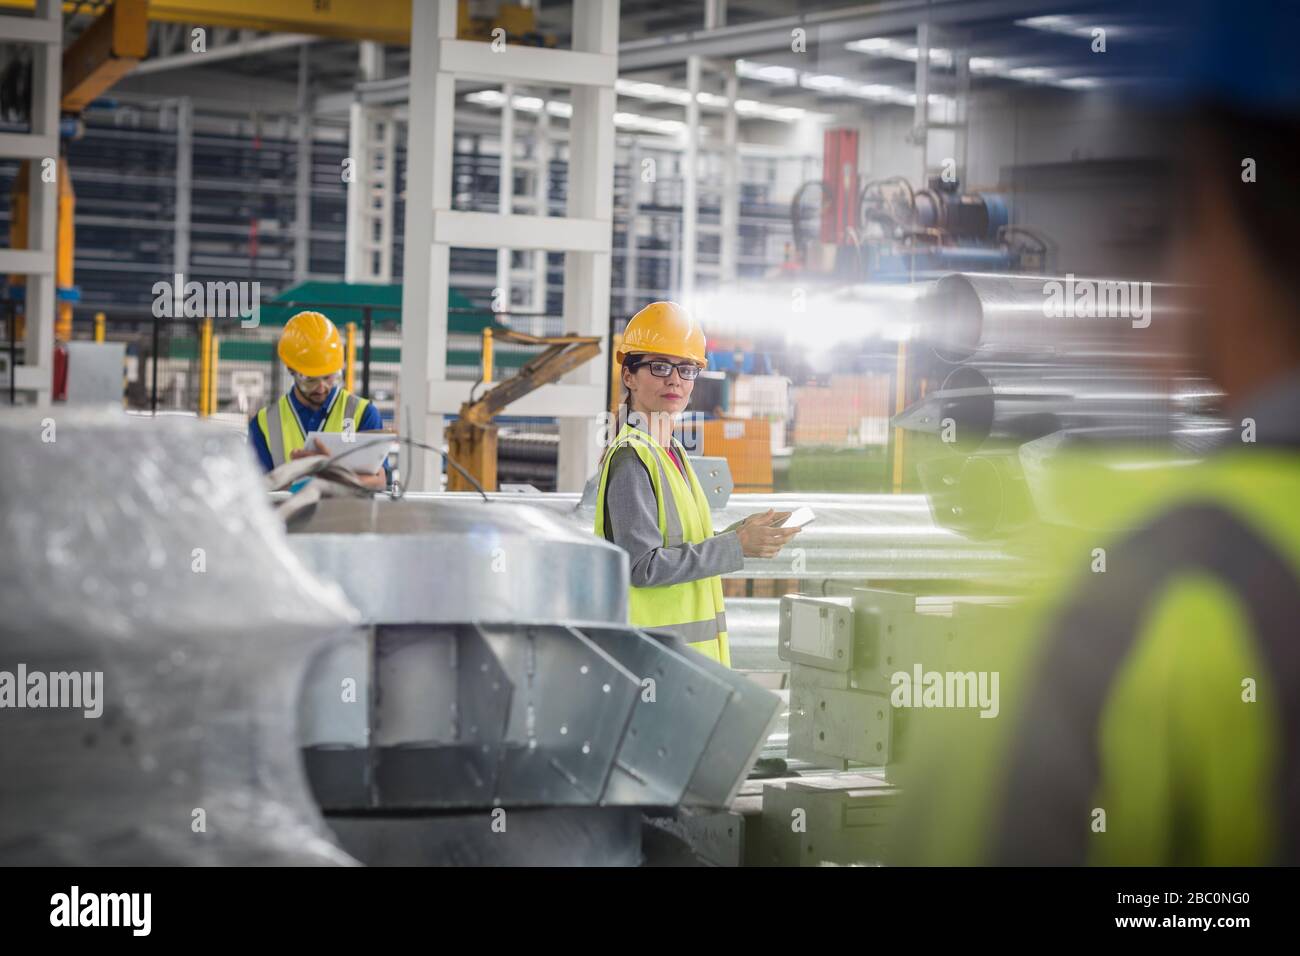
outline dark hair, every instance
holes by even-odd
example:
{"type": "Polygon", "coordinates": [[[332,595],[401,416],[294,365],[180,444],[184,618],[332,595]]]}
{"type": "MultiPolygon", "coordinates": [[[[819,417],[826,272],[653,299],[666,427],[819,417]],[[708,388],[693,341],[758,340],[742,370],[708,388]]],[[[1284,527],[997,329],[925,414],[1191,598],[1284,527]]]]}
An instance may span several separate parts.
{"type": "Polygon", "coordinates": [[[626,372],[634,375],[636,371],[628,366],[639,360],[641,353],[628,353],[624,355],[620,368],[620,383],[622,387],[622,395],[620,399],[620,405],[626,406],[630,397],[630,392],[622,382],[621,373],[626,372]]]}

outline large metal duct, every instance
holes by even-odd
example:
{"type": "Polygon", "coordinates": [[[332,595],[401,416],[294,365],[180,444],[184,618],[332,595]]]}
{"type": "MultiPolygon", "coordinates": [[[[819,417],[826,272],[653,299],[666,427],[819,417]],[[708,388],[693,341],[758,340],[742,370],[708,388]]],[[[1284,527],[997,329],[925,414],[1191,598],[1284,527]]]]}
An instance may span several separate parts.
{"type": "Polygon", "coordinates": [[[21,689],[26,707],[9,698],[0,710],[0,863],[43,865],[274,864],[346,864],[355,862],[333,841],[306,786],[293,725],[300,680],[310,658],[348,633],[358,616],[335,587],[316,580],[289,550],[241,435],[188,420],[134,421],[118,412],[63,408],[7,411],[0,419],[0,488],[4,489],[0,520],[5,545],[0,552],[0,673],[46,676],[50,695],[58,682],[68,691],[81,675],[101,678],[97,718],[80,706],[31,706],[33,685],[21,689]]]}
{"type": "Polygon", "coordinates": [[[737,673],[626,625],[626,555],[553,511],[473,498],[328,500],[291,528],[290,542],[305,562],[353,596],[365,620],[349,642],[319,662],[309,679],[302,710],[304,758],[316,795],[344,846],[365,862],[640,863],[640,817],[644,808],[726,807],[757,757],[779,706],[779,698],[737,673]],[[514,839],[502,840],[490,824],[497,811],[523,822],[514,839]],[[353,699],[341,699],[339,687],[355,687],[353,699]]]}

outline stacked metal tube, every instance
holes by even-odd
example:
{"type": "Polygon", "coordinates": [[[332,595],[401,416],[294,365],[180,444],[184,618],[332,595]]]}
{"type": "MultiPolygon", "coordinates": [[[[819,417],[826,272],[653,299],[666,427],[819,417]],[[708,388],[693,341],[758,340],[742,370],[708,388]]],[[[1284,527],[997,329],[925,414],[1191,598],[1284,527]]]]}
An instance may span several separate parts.
{"type": "MultiPolygon", "coordinates": [[[[1033,569],[1021,556],[1001,546],[973,540],[936,522],[925,495],[773,495],[732,495],[726,506],[713,512],[714,527],[721,530],[749,515],[772,509],[783,512],[805,504],[813,509],[818,518],[801,532],[793,546],[774,559],[747,559],[745,569],[726,576],[732,579],[798,581],[798,589],[807,593],[844,593],[856,585],[870,584],[909,587],[923,583],[965,587],[982,585],[1007,587],[1009,582],[1026,580],[1033,569]]],[[[777,598],[728,599],[728,618],[734,665],[741,670],[785,670],[776,656],[777,598]]],[[[573,493],[531,494],[489,494],[494,505],[505,508],[521,504],[545,509],[559,515],[583,533],[593,533],[594,510],[573,493]]],[[[484,506],[476,494],[407,494],[407,503],[480,509],[484,506]]]]}
{"type": "Polygon", "coordinates": [[[1029,444],[1050,440],[1052,450],[1081,441],[1118,443],[1158,453],[1201,454],[1226,435],[1227,424],[1219,415],[1221,392],[1190,369],[1180,341],[1181,289],[1158,283],[1043,276],[952,274],[938,281],[919,302],[919,336],[929,347],[926,376],[940,385],[895,417],[895,426],[937,437],[939,444],[916,446],[919,474],[940,525],[981,538],[1006,536],[1035,515],[1020,458],[1027,447],[1040,456],[1043,447],[1029,444]]]}

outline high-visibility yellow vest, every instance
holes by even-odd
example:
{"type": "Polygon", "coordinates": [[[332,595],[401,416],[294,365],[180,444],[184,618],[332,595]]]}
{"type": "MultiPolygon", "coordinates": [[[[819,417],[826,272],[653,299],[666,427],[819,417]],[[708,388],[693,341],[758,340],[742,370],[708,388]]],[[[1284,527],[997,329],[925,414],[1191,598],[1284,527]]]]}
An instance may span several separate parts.
{"type": "Polygon", "coordinates": [[[1059,594],[1030,604],[988,634],[970,633],[957,670],[997,670],[1001,676],[1001,713],[996,721],[958,710],[933,713],[934,744],[902,786],[924,789],[896,862],[954,865],[975,863],[1233,866],[1300,863],[1300,643],[1295,635],[1300,606],[1300,456],[1288,449],[1247,446],[1219,453],[1196,467],[1113,472],[1063,465],[1059,499],[1069,502],[1080,526],[1044,529],[1046,560],[1073,568],[1059,594]],[[1123,528],[1117,538],[1098,529],[1123,528]]]}
{"type": "MultiPolygon", "coordinates": [[[[625,424],[602,464],[596,506],[595,533],[605,536],[605,499],[609,468],[615,451],[624,446],[634,449],[650,476],[658,505],[658,521],[665,548],[685,543],[699,544],[713,537],[713,528],[707,499],[683,448],[674,438],[673,445],[685,471],[685,476],[665,450],[648,434],[625,424]]],[[[629,587],[630,621],[635,626],[679,637],[696,651],[729,667],[730,661],[721,578],[715,576],[672,585],[653,587],[629,587]]]]}
{"type": "MultiPolygon", "coordinates": [[[[305,445],[306,436],[287,393],[272,405],[263,407],[257,414],[258,425],[272,457],[273,465],[277,467],[289,459],[292,453],[305,445]]],[[[369,404],[368,400],[340,388],[336,393],[325,422],[320,430],[327,432],[343,432],[346,424],[353,432],[358,431],[361,419],[369,404]]]]}

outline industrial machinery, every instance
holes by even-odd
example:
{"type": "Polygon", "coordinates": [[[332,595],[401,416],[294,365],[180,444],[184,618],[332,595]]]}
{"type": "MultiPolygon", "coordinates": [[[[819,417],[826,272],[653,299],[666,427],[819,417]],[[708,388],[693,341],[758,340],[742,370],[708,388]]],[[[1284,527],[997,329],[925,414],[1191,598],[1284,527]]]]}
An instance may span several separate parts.
{"type": "Polygon", "coordinates": [[[962,193],[959,181],[932,178],[925,189],[916,191],[900,176],[866,183],[858,199],[859,241],[863,248],[866,277],[881,280],[905,280],[952,270],[1042,272],[1052,252],[1050,240],[1031,228],[1010,224],[1009,197],[999,192],[962,193]]]}
{"type": "Polygon", "coordinates": [[[778,698],[735,672],[627,626],[626,557],[622,551],[542,510],[478,498],[431,501],[333,499],[291,527],[290,545],[322,578],[337,581],[365,618],[351,638],[315,662],[302,701],[304,761],[317,798],[344,847],[367,863],[639,863],[643,811],[723,809],[739,789],[777,712],[778,698]],[[342,700],[338,689],[352,680],[356,696],[342,700]],[[494,811],[506,826],[493,827],[494,811]]]}
{"type": "Polygon", "coordinates": [[[778,697],[735,672],[627,626],[624,552],[540,510],[479,499],[475,508],[379,497],[328,499],[298,513],[288,541],[238,434],[191,420],[140,421],[106,411],[67,410],[52,427],[33,410],[0,422],[10,455],[4,457],[6,565],[0,591],[6,610],[0,671],[100,673],[99,717],[76,709],[0,709],[0,861],[35,863],[642,863],[642,818],[723,809],[742,785],[776,714],[778,697]]]}
{"type": "Polygon", "coordinates": [[[787,265],[802,272],[829,275],[840,281],[915,281],[954,271],[1041,272],[1048,268],[1053,251],[1051,241],[1032,228],[1012,224],[1008,196],[999,192],[963,193],[956,178],[933,177],[924,189],[916,190],[905,177],[895,176],[859,183],[857,130],[837,127],[824,133],[822,179],[807,182],[797,190],[791,205],[794,262],[787,265]],[[807,197],[819,195],[820,231],[815,239],[805,227],[807,197]]]}
{"type": "MultiPolygon", "coordinates": [[[[700,857],[718,865],[787,865],[881,861],[887,851],[887,834],[898,795],[886,769],[906,746],[906,723],[879,706],[882,674],[907,660],[937,660],[952,625],[1011,597],[988,597],[1030,589],[1038,581],[1031,557],[1002,542],[972,540],[936,522],[924,495],[739,495],[714,502],[714,526],[725,527],[752,513],[809,504],[818,515],[788,552],[771,559],[749,559],[743,569],[726,577],[784,588],[789,596],[726,599],[734,671],[776,689],[784,706],[761,750],[765,775],[744,781],[726,809],[658,821],[700,857]],[[835,608],[829,649],[818,657],[826,628],[824,608],[835,608]],[[791,829],[791,809],[807,811],[807,830],[791,829]]],[[[456,515],[467,526],[485,515],[498,514],[508,527],[534,527],[540,512],[548,517],[546,527],[563,527],[582,540],[592,535],[594,503],[576,494],[492,494],[489,505],[472,495],[407,493],[401,501],[413,524],[431,523],[438,514],[456,515]]],[[[358,590],[380,586],[361,577],[354,580],[358,590]]],[[[599,591],[600,574],[588,572],[599,591]]]]}
{"type": "Polygon", "coordinates": [[[935,387],[910,389],[911,403],[894,415],[893,425],[916,436],[910,447],[921,486],[930,497],[936,521],[969,536],[988,537],[1011,534],[1038,517],[1032,466],[1079,442],[1121,444],[1155,453],[1203,454],[1223,439],[1230,429],[1222,414],[1223,393],[1188,366],[1174,331],[1183,312],[1178,289],[1163,284],[1119,279],[956,273],[941,277],[919,301],[919,343],[911,362],[912,379],[935,387]]]}
{"type": "Polygon", "coordinates": [[[448,452],[451,458],[469,472],[481,488],[475,489],[470,481],[457,472],[448,473],[448,491],[497,490],[497,427],[491,420],[512,403],[540,387],[556,380],[600,353],[602,338],[595,336],[535,336],[504,328],[483,330],[482,384],[491,384],[493,376],[493,347],[496,340],[528,345],[544,346],[545,350],[527,363],[512,377],[490,388],[486,392],[463,403],[456,420],[447,427],[448,452]]]}

